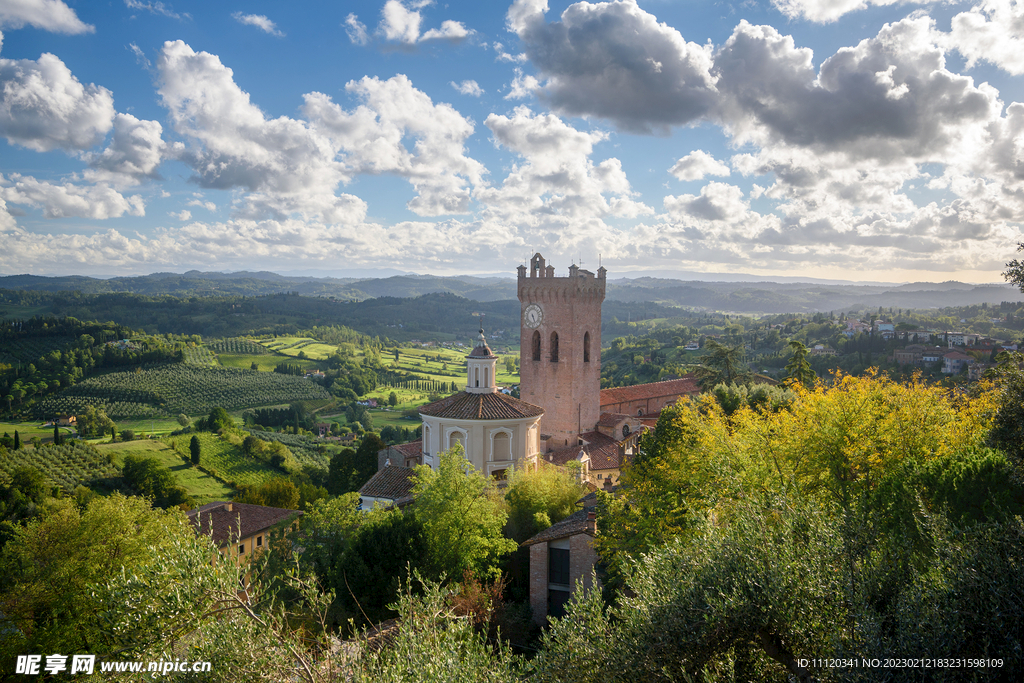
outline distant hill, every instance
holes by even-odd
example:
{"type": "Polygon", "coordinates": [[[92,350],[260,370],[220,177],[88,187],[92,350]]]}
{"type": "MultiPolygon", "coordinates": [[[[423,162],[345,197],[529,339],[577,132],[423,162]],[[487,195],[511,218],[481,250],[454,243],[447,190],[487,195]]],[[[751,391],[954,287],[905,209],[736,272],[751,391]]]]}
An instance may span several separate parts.
{"type": "MultiPolygon", "coordinates": [[[[623,302],[651,302],[663,305],[743,313],[797,313],[852,310],[865,307],[936,308],[1008,301],[1024,303],[1024,295],[1014,287],[1001,284],[976,285],[954,282],[889,285],[848,283],[740,281],[718,282],[690,281],[667,278],[643,277],[608,280],[607,300],[623,302]]],[[[0,289],[44,291],[79,291],[85,294],[128,293],[145,295],[202,296],[255,296],[293,292],[306,296],[332,298],[344,301],[361,301],[377,298],[407,298],[436,293],[448,293],[479,302],[515,301],[516,281],[512,278],[463,276],[402,275],[367,279],[287,276],[265,271],[228,273],[190,271],[182,274],[166,273],[104,279],[80,276],[51,277],[24,275],[0,277],[0,289]]]]}

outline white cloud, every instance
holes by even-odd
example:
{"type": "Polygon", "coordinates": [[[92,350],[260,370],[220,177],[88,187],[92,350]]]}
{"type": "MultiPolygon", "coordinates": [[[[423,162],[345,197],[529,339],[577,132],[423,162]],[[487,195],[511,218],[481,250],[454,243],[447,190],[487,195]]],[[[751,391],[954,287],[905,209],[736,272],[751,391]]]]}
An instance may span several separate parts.
{"type": "Polygon", "coordinates": [[[480,98],[484,91],[475,80],[465,80],[460,83],[450,82],[450,85],[455,89],[462,94],[480,98]]]}
{"type": "Polygon", "coordinates": [[[211,212],[216,211],[216,204],[211,201],[203,201],[202,199],[203,195],[200,193],[196,193],[194,198],[187,203],[188,206],[194,206],[203,208],[211,212]]]}
{"type": "Polygon", "coordinates": [[[95,27],[80,20],[74,10],[60,0],[5,0],[0,6],[0,29],[4,28],[19,29],[26,25],[55,33],[74,34],[91,33],[95,31],[95,27]]]}
{"type": "Polygon", "coordinates": [[[716,94],[710,47],[685,41],[678,31],[662,23],[632,2],[589,3],[579,2],[569,6],[556,23],[547,23],[543,17],[548,8],[545,0],[516,0],[507,12],[508,25],[521,39],[531,62],[546,80],[538,94],[559,111],[575,115],[596,115],[612,120],[622,129],[640,132],[667,131],[670,126],[684,124],[706,115],[714,102],[716,94]]]}
{"type": "Polygon", "coordinates": [[[425,32],[420,39],[421,42],[433,40],[447,40],[453,42],[457,42],[462,40],[469,36],[471,32],[460,22],[449,20],[443,21],[440,29],[431,29],[425,32]]]}
{"type": "Polygon", "coordinates": [[[703,179],[706,175],[725,176],[730,175],[730,170],[728,166],[702,150],[696,150],[679,159],[669,170],[670,174],[683,181],[691,181],[703,179]]]}
{"type": "Polygon", "coordinates": [[[349,113],[320,92],[307,95],[304,113],[315,129],[329,136],[334,144],[345,153],[345,167],[356,173],[391,173],[407,178],[419,194],[407,205],[411,210],[422,216],[461,213],[468,211],[471,186],[478,184],[485,170],[483,165],[465,155],[464,142],[473,131],[473,125],[448,104],[434,104],[426,94],[414,87],[407,77],[400,75],[384,81],[368,77],[347,83],[346,90],[359,98],[363,103],[349,113]],[[414,151],[408,150],[402,141],[406,136],[414,140],[414,151]]]}
{"type": "Polygon", "coordinates": [[[169,7],[162,2],[157,1],[151,2],[143,2],[140,0],[125,0],[125,5],[130,9],[147,11],[151,13],[164,16],[175,19],[189,19],[192,17],[187,13],[180,14],[175,12],[169,7]]]}
{"type": "Polygon", "coordinates": [[[533,97],[540,88],[542,84],[536,78],[531,75],[522,73],[524,72],[517,66],[514,70],[514,78],[504,99],[527,99],[533,97]]]}
{"type": "Polygon", "coordinates": [[[400,0],[388,0],[382,9],[382,17],[379,28],[387,40],[402,42],[408,44],[415,44],[419,38],[422,18],[418,11],[410,10],[404,6],[400,0]]]}
{"type": "MultiPolygon", "coordinates": [[[[430,29],[421,34],[422,16],[419,10],[434,3],[421,0],[414,2],[404,2],[400,0],[387,0],[381,11],[381,20],[378,26],[378,32],[388,41],[399,42],[410,46],[420,42],[442,40],[457,43],[474,33],[460,22],[452,20],[444,20],[439,28],[430,29]]],[[[356,36],[360,36],[359,29],[353,25],[356,36]]],[[[357,43],[351,31],[348,37],[357,43]]],[[[366,27],[362,27],[363,35],[366,27]]]]}
{"type": "Polygon", "coordinates": [[[192,215],[190,211],[186,210],[182,210],[179,212],[169,212],[168,216],[169,215],[181,221],[187,221],[191,219],[192,215]]]}
{"type": "Polygon", "coordinates": [[[244,25],[251,25],[269,34],[280,37],[285,35],[277,28],[276,24],[264,15],[246,14],[240,12],[235,12],[231,15],[235,20],[244,25]]]}
{"type": "MultiPolygon", "coordinates": [[[[772,4],[781,12],[789,18],[803,18],[813,22],[823,23],[834,22],[847,13],[865,9],[870,6],[886,6],[899,3],[910,4],[915,0],[772,0],[772,4]]],[[[916,4],[927,3],[931,0],[921,0],[916,4]]]]}
{"type": "Polygon", "coordinates": [[[495,143],[519,155],[523,162],[513,166],[499,187],[480,188],[473,195],[484,207],[482,214],[488,225],[516,226],[509,239],[549,240],[561,249],[588,247],[610,238],[613,232],[603,219],[610,217],[632,218],[653,213],[651,208],[636,200],[618,158],[610,158],[595,164],[591,159],[594,145],[606,139],[605,133],[579,131],[552,114],[535,114],[527,107],[517,107],[512,117],[490,114],[484,123],[493,133],[495,143]]]}
{"type": "Polygon", "coordinates": [[[176,131],[192,141],[178,155],[193,169],[200,186],[214,188],[243,188],[253,193],[242,211],[266,211],[280,218],[296,210],[311,217],[332,215],[351,210],[360,203],[350,196],[335,197],[335,187],[350,177],[336,157],[337,150],[328,137],[299,120],[283,117],[269,119],[233,81],[232,71],[221,63],[218,57],[204,52],[197,53],[181,41],[165,43],[157,64],[160,95],[176,131]]]}
{"type": "Polygon", "coordinates": [[[356,14],[351,13],[347,16],[344,24],[347,35],[352,43],[357,45],[364,46],[369,43],[369,38],[366,25],[359,21],[356,14]]]}
{"type": "Polygon", "coordinates": [[[8,179],[0,178],[0,197],[8,203],[28,205],[41,208],[45,218],[82,217],[96,219],[116,218],[126,214],[137,216],[145,215],[144,203],[140,196],[125,197],[106,185],[81,186],[70,183],[57,185],[28,176],[12,173],[8,179]]]}
{"type": "Polygon", "coordinates": [[[115,111],[111,92],[105,88],[91,84],[83,85],[59,58],[44,52],[37,61],[0,59],[0,134],[10,142],[41,152],[56,149],[71,151],[88,149],[100,142],[112,126],[115,111]]]}
{"type": "Polygon", "coordinates": [[[110,144],[102,153],[83,155],[91,168],[85,172],[85,177],[94,182],[105,182],[117,187],[137,184],[146,178],[156,178],[158,168],[167,146],[162,137],[162,127],[158,122],[140,120],[129,114],[119,114],[115,116],[113,137],[110,144]]]}
{"type": "Polygon", "coordinates": [[[521,63],[527,61],[527,56],[525,53],[521,53],[513,55],[505,51],[503,43],[495,42],[491,45],[497,54],[497,60],[502,61],[516,63],[521,63]]]}
{"type": "Polygon", "coordinates": [[[971,68],[979,61],[987,61],[1015,75],[1024,74],[1024,4],[1016,0],[985,0],[969,11],[956,15],[952,20],[950,33],[944,35],[946,45],[959,51],[967,60],[967,67],[971,68]]]}

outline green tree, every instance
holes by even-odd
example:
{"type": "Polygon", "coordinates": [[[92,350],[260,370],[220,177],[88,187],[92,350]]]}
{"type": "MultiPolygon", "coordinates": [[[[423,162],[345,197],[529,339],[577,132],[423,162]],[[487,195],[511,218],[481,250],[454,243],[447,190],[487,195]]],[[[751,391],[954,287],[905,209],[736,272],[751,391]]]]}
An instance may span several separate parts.
{"type": "Polygon", "coordinates": [[[155,506],[163,508],[176,507],[182,505],[191,506],[192,501],[185,489],[178,485],[173,473],[164,465],[154,458],[149,458],[130,454],[125,457],[122,470],[125,481],[139,495],[152,499],[155,506]]]}
{"type": "Polygon", "coordinates": [[[274,477],[258,487],[242,487],[239,494],[232,499],[237,502],[287,509],[299,509],[300,495],[299,488],[292,482],[284,477],[274,477]]]}
{"type": "Polygon", "coordinates": [[[185,427],[189,426],[192,422],[191,418],[187,414],[182,413],[177,416],[177,421],[180,426],[185,427]]]}
{"type": "Polygon", "coordinates": [[[745,354],[743,342],[730,347],[713,339],[708,339],[704,345],[706,352],[701,358],[701,362],[696,371],[698,380],[706,389],[723,382],[728,384],[745,382],[749,374],[743,360],[745,354]]]}
{"type": "Polygon", "coordinates": [[[19,431],[15,429],[14,433],[14,437],[13,450],[21,450],[21,441],[19,431]]]}
{"type": "Polygon", "coordinates": [[[513,471],[506,488],[505,498],[508,508],[508,520],[505,534],[517,542],[521,543],[545,528],[560,521],[577,510],[576,503],[588,491],[576,478],[562,468],[542,465],[535,472],[525,468],[513,471]]]}
{"type": "Polygon", "coordinates": [[[797,340],[792,340],[787,344],[792,353],[792,357],[785,367],[787,380],[788,384],[800,384],[809,388],[817,378],[808,360],[809,351],[803,343],[797,340]]]}
{"type": "MultiPolygon", "coordinates": [[[[1024,292],[1024,261],[1015,259],[1006,264],[1007,270],[1002,274],[1009,283],[1018,287],[1024,292]]],[[[1018,251],[1024,251],[1024,242],[1018,244],[1018,251]]]]}
{"type": "Polygon", "coordinates": [[[1020,368],[1024,360],[1024,354],[1003,351],[998,358],[998,364],[993,373],[998,392],[999,407],[996,413],[990,439],[992,445],[1002,450],[1016,462],[1024,474],[1024,371],[1020,368]]]}
{"type": "Polygon", "coordinates": [[[201,456],[201,443],[197,435],[192,435],[190,442],[190,458],[193,465],[199,465],[201,456]]]}
{"type": "Polygon", "coordinates": [[[344,448],[332,456],[329,463],[327,489],[331,495],[340,495],[351,491],[351,483],[354,479],[355,461],[356,451],[351,448],[344,448]]]}
{"type": "Polygon", "coordinates": [[[119,604],[104,601],[93,589],[125,571],[128,575],[160,558],[176,555],[178,544],[187,542],[196,536],[182,515],[153,510],[146,500],[115,495],[95,499],[81,512],[72,499],[51,500],[44,508],[41,516],[24,527],[19,527],[0,553],[0,603],[8,637],[15,625],[17,643],[10,643],[0,658],[12,658],[16,652],[100,652],[107,631],[102,621],[104,613],[119,604]]]}
{"type": "Polygon", "coordinates": [[[61,436],[59,428],[55,423],[54,427],[53,442],[56,446],[61,444],[61,436]]]}
{"type": "Polygon", "coordinates": [[[389,393],[388,402],[391,407],[395,407],[398,403],[398,398],[396,393],[393,391],[389,393]]]}
{"type": "Polygon", "coordinates": [[[417,466],[415,475],[413,513],[421,525],[427,545],[426,570],[431,576],[461,577],[466,570],[472,570],[476,576],[493,579],[501,575],[498,566],[501,559],[518,548],[515,541],[504,537],[502,532],[508,517],[494,481],[476,470],[465,458],[460,447],[441,453],[439,469],[435,471],[428,466],[417,466]]]}
{"type": "Polygon", "coordinates": [[[234,424],[232,419],[224,408],[217,406],[212,409],[206,420],[206,430],[214,432],[219,432],[226,429],[229,430],[233,428],[234,424]]]}

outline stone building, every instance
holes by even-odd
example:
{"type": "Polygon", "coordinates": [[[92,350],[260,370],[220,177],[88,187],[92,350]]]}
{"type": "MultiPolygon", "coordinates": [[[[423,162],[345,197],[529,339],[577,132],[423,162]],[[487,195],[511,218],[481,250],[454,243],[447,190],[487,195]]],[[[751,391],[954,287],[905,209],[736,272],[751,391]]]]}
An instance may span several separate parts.
{"type": "Polygon", "coordinates": [[[520,461],[533,462],[541,449],[541,419],[545,412],[543,408],[498,392],[495,381],[496,357],[487,345],[482,328],[476,345],[467,358],[467,385],[464,391],[421,407],[422,429],[421,462],[435,468],[439,465],[438,454],[457,446],[461,447],[467,459],[484,474],[503,478],[508,469],[520,461]]]}
{"type": "Polygon", "coordinates": [[[593,544],[596,533],[596,515],[593,507],[585,507],[527,540],[522,545],[530,548],[530,600],[534,621],[541,626],[546,625],[548,616],[563,617],[567,603],[580,582],[584,590],[594,589],[593,572],[597,557],[593,544]]]}

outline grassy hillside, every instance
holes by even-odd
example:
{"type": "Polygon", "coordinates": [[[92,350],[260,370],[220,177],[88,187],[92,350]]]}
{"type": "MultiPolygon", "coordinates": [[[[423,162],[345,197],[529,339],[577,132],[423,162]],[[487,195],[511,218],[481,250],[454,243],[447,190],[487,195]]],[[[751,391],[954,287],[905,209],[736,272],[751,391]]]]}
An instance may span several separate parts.
{"type": "Polygon", "coordinates": [[[35,411],[41,415],[78,414],[88,405],[104,408],[112,418],[142,418],[161,415],[171,416],[183,413],[194,416],[207,413],[217,405],[229,410],[286,403],[305,400],[327,400],[331,397],[322,387],[304,378],[267,372],[186,364],[172,364],[124,372],[116,372],[91,378],[69,388],[60,394],[42,401],[35,411]]]}
{"type": "MultiPolygon", "coordinates": [[[[214,433],[197,433],[201,447],[200,464],[221,479],[241,485],[259,485],[275,476],[281,476],[282,472],[265,464],[245,457],[240,446],[240,438],[238,444],[232,443],[231,437],[223,438],[214,433]]],[[[191,435],[167,438],[166,443],[179,454],[188,454],[191,435]]]]}
{"type": "Polygon", "coordinates": [[[186,489],[199,506],[218,500],[230,500],[234,491],[212,476],[194,467],[166,443],[154,440],[145,440],[111,444],[104,444],[95,446],[101,454],[112,456],[115,464],[119,467],[123,466],[124,458],[130,454],[135,456],[153,458],[170,469],[180,485],[186,489]]]}

